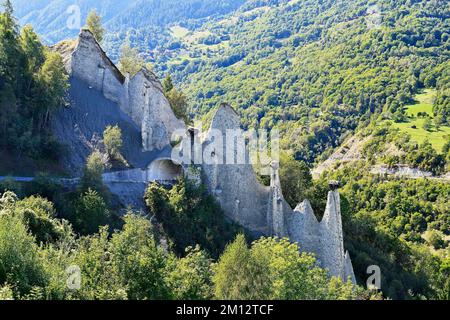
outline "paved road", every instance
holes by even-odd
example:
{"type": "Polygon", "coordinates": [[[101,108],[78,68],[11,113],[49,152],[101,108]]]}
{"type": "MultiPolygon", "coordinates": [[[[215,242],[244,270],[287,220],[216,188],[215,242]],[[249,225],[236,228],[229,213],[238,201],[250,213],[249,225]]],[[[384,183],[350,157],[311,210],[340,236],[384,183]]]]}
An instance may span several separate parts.
{"type": "Polygon", "coordinates": [[[4,176],[0,176],[0,181],[6,180],[6,179],[10,180],[11,179],[17,182],[30,182],[34,180],[36,178],[32,177],[14,177],[4,176]]]}
{"type": "MultiPolygon", "coordinates": [[[[35,180],[37,178],[33,177],[28,177],[8,176],[0,176],[0,182],[6,180],[11,180],[11,179],[16,182],[31,182],[35,180]]],[[[73,179],[67,178],[49,178],[49,179],[59,183],[66,184],[71,184],[78,183],[80,179],[81,178],[71,178],[73,179]]]]}
{"type": "MultiPolygon", "coordinates": [[[[158,179],[146,181],[136,180],[132,180],[124,178],[116,177],[111,178],[106,175],[103,177],[106,184],[111,183],[122,183],[126,184],[133,183],[143,183],[158,182],[162,184],[166,184],[170,185],[176,183],[176,180],[162,180],[158,179]]],[[[16,182],[32,182],[36,177],[28,177],[6,176],[0,176],[0,182],[6,180],[12,180],[16,182]]],[[[52,181],[61,183],[65,185],[71,185],[79,183],[80,178],[50,178],[52,181]]]]}

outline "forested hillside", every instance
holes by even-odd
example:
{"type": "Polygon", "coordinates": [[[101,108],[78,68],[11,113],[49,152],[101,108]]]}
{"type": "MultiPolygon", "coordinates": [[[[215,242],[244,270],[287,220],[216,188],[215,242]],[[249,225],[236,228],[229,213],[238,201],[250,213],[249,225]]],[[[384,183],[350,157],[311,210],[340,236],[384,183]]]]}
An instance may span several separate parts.
{"type": "Polygon", "coordinates": [[[335,170],[324,175],[315,184],[314,193],[317,198],[320,194],[320,184],[324,189],[329,179],[338,179],[343,185],[341,202],[345,235],[345,244],[351,254],[357,277],[366,278],[367,265],[378,265],[383,271],[382,290],[385,295],[394,299],[421,299],[425,297],[435,299],[450,299],[450,287],[449,249],[450,231],[450,184],[437,181],[393,178],[367,174],[369,170],[366,163],[361,162],[339,170],[335,170]]]}
{"type": "Polygon", "coordinates": [[[53,138],[49,128],[51,116],[56,110],[64,105],[64,98],[67,87],[67,78],[60,55],[52,52],[42,45],[37,35],[31,27],[27,26],[19,30],[18,24],[13,14],[13,9],[9,4],[5,9],[5,13],[0,16],[0,123],[1,171],[7,170],[10,161],[16,167],[18,158],[22,161],[21,166],[25,166],[26,159],[31,157],[34,161],[45,160],[45,164],[41,164],[42,169],[48,167],[48,163],[57,160],[60,151],[60,147],[53,138]]]}
{"type": "Polygon", "coordinates": [[[337,146],[345,134],[381,114],[386,118],[397,119],[403,112],[403,107],[412,101],[413,95],[423,87],[438,88],[435,110],[443,124],[448,123],[448,87],[449,51],[450,9],[447,1],[374,1],[368,3],[364,1],[249,1],[235,14],[220,21],[203,25],[210,37],[200,45],[193,45],[189,34],[181,39],[188,53],[184,59],[176,63],[168,63],[168,70],[190,95],[193,115],[208,114],[221,100],[233,104],[243,116],[244,127],[281,128],[285,147],[294,149],[297,158],[312,162],[328,148],[337,146]]]}
{"type": "MultiPolygon", "coordinates": [[[[227,220],[216,200],[205,192],[204,188],[182,179],[170,189],[156,184],[150,185],[146,194],[148,213],[161,219],[161,226],[150,217],[129,211],[125,216],[102,180],[105,164],[100,151],[95,149],[87,159],[83,174],[77,186],[72,189],[42,175],[30,182],[19,183],[13,179],[0,179],[0,300],[43,300],[170,299],[333,299],[365,299],[380,295],[370,293],[348,281],[328,276],[328,272],[317,265],[316,258],[310,254],[300,254],[298,246],[286,240],[263,238],[248,243],[241,230],[227,220]]],[[[58,151],[58,146],[50,144],[52,136],[47,124],[54,111],[63,106],[68,80],[62,64],[62,57],[43,46],[29,25],[19,31],[10,2],[6,1],[0,19],[1,139],[2,156],[6,152],[26,154],[47,160],[58,151]]],[[[120,127],[106,127],[103,138],[107,152],[119,159],[122,142],[120,127]]],[[[21,166],[22,158],[18,156],[16,165],[21,166]]]]}
{"type": "Polygon", "coordinates": [[[229,13],[237,9],[245,0],[185,0],[181,1],[173,0],[134,0],[130,1],[114,0],[83,0],[79,1],[63,0],[52,1],[48,0],[31,1],[13,0],[13,4],[16,9],[16,14],[22,24],[31,23],[47,44],[52,44],[65,39],[75,37],[86,20],[89,10],[94,9],[102,16],[104,24],[110,32],[106,44],[114,58],[118,58],[118,50],[124,39],[128,37],[135,43],[140,43],[142,49],[145,52],[171,40],[166,26],[175,23],[192,26],[202,24],[199,21],[229,13]],[[81,25],[74,25],[70,27],[76,20],[78,12],[81,25]]]}
{"type": "MultiPolygon", "coordinates": [[[[398,122],[405,120],[404,106],[413,103],[413,97],[424,88],[437,89],[433,112],[440,125],[448,125],[449,103],[448,87],[450,10],[448,2],[443,0],[429,1],[352,1],[242,0],[216,2],[193,0],[174,6],[171,1],[136,1],[128,2],[102,1],[93,3],[86,1],[80,2],[83,23],[89,9],[96,7],[108,32],[103,42],[105,48],[113,59],[119,61],[121,44],[127,41],[138,48],[144,58],[151,62],[161,78],[170,74],[189,96],[191,116],[196,118],[206,115],[205,122],[219,103],[225,101],[236,107],[243,117],[243,126],[281,129],[284,148],[293,150],[297,159],[312,163],[342,142],[346,135],[380,116],[398,122]]],[[[64,1],[40,1],[29,7],[16,0],[21,23],[31,22],[50,43],[77,34],[78,30],[69,30],[65,25],[68,16],[62,10],[70,5],[64,1]]]]}

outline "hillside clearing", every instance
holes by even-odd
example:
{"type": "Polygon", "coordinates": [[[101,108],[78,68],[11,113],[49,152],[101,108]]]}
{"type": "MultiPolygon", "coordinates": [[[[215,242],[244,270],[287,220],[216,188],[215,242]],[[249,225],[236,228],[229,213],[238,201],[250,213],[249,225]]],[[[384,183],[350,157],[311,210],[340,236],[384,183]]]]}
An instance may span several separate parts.
{"type": "Polygon", "coordinates": [[[436,94],[436,90],[432,89],[426,89],[423,93],[416,95],[415,100],[418,101],[414,104],[408,105],[405,108],[409,119],[407,122],[397,123],[392,122],[394,128],[398,128],[402,132],[404,132],[410,135],[412,140],[420,144],[427,140],[429,141],[438,152],[442,152],[444,146],[450,136],[450,126],[441,126],[437,130],[433,121],[432,121],[431,127],[429,131],[424,129],[425,118],[421,117],[418,117],[418,113],[426,113],[433,120],[433,104],[433,100],[436,94]]]}

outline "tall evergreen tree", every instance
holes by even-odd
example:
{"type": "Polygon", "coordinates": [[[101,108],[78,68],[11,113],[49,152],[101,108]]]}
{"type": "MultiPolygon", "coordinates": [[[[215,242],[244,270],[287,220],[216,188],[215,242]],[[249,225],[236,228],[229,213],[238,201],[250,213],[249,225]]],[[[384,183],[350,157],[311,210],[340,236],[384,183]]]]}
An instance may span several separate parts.
{"type": "Polygon", "coordinates": [[[163,89],[164,93],[169,101],[172,108],[177,118],[182,119],[187,123],[190,123],[190,119],[187,112],[188,103],[187,98],[184,93],[176,89],[171,78],[170,74],[168,74],[163,81],[163,89]]]}
{"type": "Polygon", "coordinates": [[[20,43],[21,49],[27,59],[27,71],[32,74],[36,73],[39,69],[45,62],[45,51],[44,47],[40,41],[38,35],[34,31],[31,25],[27,25],[21,30],[20,39],[20,43]]]}
{"type": "Polygon", "coordinates": [[[13,8],[11,2],[8,0],[3,4],[3,13],[0,13],[0,144],[5,145],[10,138],[8,132],[8,128],[16,113],[17,105],[17,93],[19,93],[17,83],[19,80],[19,66],[20,52],[18,42],[18,28],[15,20],[13,16],[13,8]]]}
{"type": "Polygon", "coordinates": [[[4,12],[0,14],[0,75],[3,77],[5,81],[14,82],[17,77],[17,71],[20,54],[18,39],[18,27],[15,19],[13,15],[13,8],[11,2],[8,0],[3,4],[4,12]]]}
{"type": "Polygon", "coordinates": [[[86,28],[90,30],[93,34],[98,42],[101,43],[103,40],[105,32],[105,30],[102,25],[101,18],[96,12],[93,8],[89,13],[87,19],[87,23],[86,28]]]}
{"type": "Polygon", "coordinates": [[[215,295],[217,299],[227,299],[238,300],[236,299],[261,300],[268,299],[270,295],[270,281],[265,262],[252,255],[251,251],[248,247],[244,235],[239,235],[233,243],[226,248],[215,268],[215,274],[212,279],[215,285],[215,295]]]}
{"type": "Polygon", "coordinates": [[[170,75],[168,73],[163,82],[163,89],[166,94],[171,91],[174,87],[172,79],[170,75]]]}
{"type": "Polygon", "coordinates": [[[65,93],[68,88],[68,76],[66,75],[61,55],[53,52],[47,52],[45,56],[46,60],[39,71],[38,78],[41,87],[44,91],[42,97],[43,99],[40,108],[42,110],[40,126],[37,126],[39,130],[43,129],[48,125],[52,112],[61,106],[64,101],[65,93]]]}

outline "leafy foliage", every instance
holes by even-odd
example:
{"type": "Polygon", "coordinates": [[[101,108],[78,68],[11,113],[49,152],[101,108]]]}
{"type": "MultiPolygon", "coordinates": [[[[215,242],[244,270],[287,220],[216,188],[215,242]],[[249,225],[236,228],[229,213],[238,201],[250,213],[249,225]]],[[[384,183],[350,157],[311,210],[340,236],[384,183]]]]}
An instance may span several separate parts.
{"type": "Polygon", "coordinates": [[[363,147],[363,154],[370,163],[380,162],[388,164],[390,166],[405,164],[411,167],[416,168],[433,173],[437,175],[445,172],[447,163],[447,155],[448,151],[444,148],[443,153],[439,153],[431,144],[427,139],[421,145],[411,140],[411,136],[396,128],[392,128],[389,122],[382,125],[369,126],[366,130],[362,131],[362,135],[370,135],[370,139],[366,141],[363,147]],[[387,153],[385,151],[393,148],[399,150],[395,155],[387,153]]]}
{"type": "Polygon", "coordinates": [[[363,292],[356,288],[350,283],[344,283],[337,279],[329,279],[326,271],[317,267],[315,258],[308,254],[299,254],[299,247],[285,239],[263,238],[253,243],[249,249],[244,237],[240,234],[233,243],[228,246],[215,268],[214,281],[217,298],[235,300],[243,299],[252,300],[280,299],[289,300],[300,300],[329,299],[333,300],[346,299],[344,300],[355,299],[363,292]]]}
{"type": "Polygon", "coordinates": [[[105,162],[102,155],[98,150],[94,150],[88,158],[86,162],[81,180],[81,190],[85,191],[91,188],[96,191],[100,192],[104,191],[103,180],[102,175],[104,171],[105,167],[105,162]]]}
{"type": "MultiPolygon", "coordinates": [[[[206,19],[231,12],[240,6],[246,0],[185,0],[181,2],[177,0],[151,1],[132,0],[128,1],[115,1],[113,6],[111,0],[87,0],[80,6],[81,14],[81,20],[84,21],[92,9],[102,14],[103,24],[112,32],[105,37],[108,42],[121,42],[129,33],[140,42],[145,41],[149,48],[153,48],[159,41],[168,40],[168,35],[165,31],[165,27],[172,24],[181,22],[188,25],[195,25],[199,23],[194,19],[206,19]]],[[[72,0],[61,0],[57,3],[51,0],[32,1],[20,0],[11,0],[17,11],[18,17],[34,25],[40,34],[44,35],[47,41],[54,43],[77,35],[78,31],[67,28],[67,8],[74,4],[72,0]],[[49,12],[55,15],[45,15],[49,12]]]]}
{"type": "Polygon", "coordinates": [[[75,225],[76,229],[80,231],[80,233],[85,235],[94,233],[98,231],[99,227],[107,224],[110,214],[107,205],[104,200],[98,192],[90,189],[84,193],[77,199],[73,205],[75,225]]]}
{"type": "Polygon", "coordinates": [[[234,236],[237,232],[238,228],[227,221],[219,205],[213,197],[207,194],[205,188],[196,186],[191,182],[183,179],[169,190],[156,183],[152,183],[148,188],[145,195],[146,204],[149,210],[161,223],[166,233],[173,242],[175,250],[178,254],[183,254],[186,248],[199,245],[214,257],[219,256],[225,246],[234,236]]]}
{"type": "Polygon", "coordinates": [[[120,155],[120,151],[123,145],[122,134],[120,127],[117,125],[115,126],[107,126],[103,134],[103,141],[105,145],[106,150],[109,155],[116,158],[120,155]]]}
{"type": "Polygon", "coordinates": [[[179,259],[173,259],[170,263],[169,272],[167,276],[167,280],[173,291],[172,294],[172,298],[176,300],[198,300],[211,299],[213,296],[213,289],[212,278],[213,274],[212,267],[212,261],[205,252],[200,250],[199,245],[194,248],[190,247],[186,249],[186,257],[179,259]]]}
{"type": "Polygon", "coordinates": [[[180,91],[178,91],[174,86],[173,88],[166,92],[165,93],[166,96],[169,101],[173,111],[176,117],[185,121],[185,123],[190,123],[191,121],[187,113],[187,110],[188,104],[186,96],[180,91]]]}
{"type": "Polygon", "coordinates": [[[0,14],[0,146],[5,150],[18,154],[23,154],[37,158],[53,159],[57,157],[59,148],[52,138],[49,128],[51,116],[64,102],[64,98],[68,85],[62,59],[58,54],[51,52],[43,46],[30,26],[25,26],[20,33],[13,14],[11,3],[7,1],[5,5],[5,11],[0,14]]]}
{"type": "Polygon", "coordinates": [[[131,299],[163,299],[169,297],[169,289],[164,278],[167,261],[164,253],[162,249],[158,247],[152,234],[150,221],[133,215],[129,215],[125,217],[125,223],[123,231],[114,235],[111,240],[112,248],[112,252],[117,253],[113,256],[113,260],[119,276],[125,283],[128,288],[128,297],[131,299]]]}
{"type": "Polygon", "coordinates": [[[270,293],[270,286],[269,275],[266,271],[264,261],[260,260],[258,256],[254,257],[248,247],[244,235],[239,235],[234,242],[227,247],[224,252],[216,267],[215,274],[213,280],[215,284],[215,296],[222,300],[226,299],[233,300],[239,299],[250,300],[262,300],[268,297],[270,293]]]}
{"type": "MultiPolygon", "coordinates": [[[[192,102],[191,113],[207,116],[221,102],[226,101],[236,107],[241,116],[244,128],[278,128],[283,136],[282,147],[294,150],[296,159],[314,162],[325,150],[338,146],[347,133],[364,126],[377,115],[383,114],[393,119],[401,119],[403,106],[410,102],[419,89],[427,87],[445,86],[446,74],[444,70],[448,69],[448,9],[443,1],[371,1],[325,1],[317,2],[277,0],[273,1],[249,1],[232,16],[209,22],[197,29],[193,29],[193,34],[207,32],[222,39],[219,49],[213,45],[193,44],[189,35],[184,38],[179,51],[189,52],[189,59],[168,62],[168,70],[176,81],[183,84],[183,89],[192,102]],[[378,27],[371,29],[369,9],[376,5],[382,18],[378,27]]],[[[166,67],[166,58],[156,59],[155,65],[166,67]]],[[[444,116],[445,102],[436,102],[442,106],[437,113],[444,116]]]]}
{"type": "Polygon", "coordinates": [[[43,243],[56,242],[64,236],[65,232],[65,222],[61,221],[56,218],[56,212],[52,203],[38,196],[32,196],[17,202],[15,206],[15,213],[23,217],[23,220],[28,229],[35,238],[37,243],[43,243]]]}
{"type": "MultiPolygon", "coordinates": [[[[314,298],[343,299],[364,298],[361,290],[337,280],[328,278],[326,271],[317,267],[313,256],[298,253],[298,247],[286,240],[264,239],[257,241],[249,249],[243,235],[239,235],[233,243],[228,246],[216,265],[198,246],[187,248],[184,257],[178,257],[158,244],[154,227],[146,217],[130,213],[125,216],[123,228],[110,234],[107,227],[102,227],[97,233],[77,238],[67,227],[57,242],[49,242],[47,246],[38,246],[33,236],[29,234],[25,221],[15,213],[25,205],[36,203],[51,210],[51,205],[36,198],[22,202],[12,192],[5,192],[0,199],[0,297],[6,299],[79,299],[83,300],[130,299],[196,299],[226,298],[245,299],[309,299],[314,298]],[[81,286],[76,291],[67,287],[68,267],[75,267],[81,271],[81,286]]],[[[45,228],[37,230],[40,235],[45,228]]]]}
{"type": "Polygon", "coordinates": [[[28,233],[28,230],[23,221],[21,216],[15,215],[13,211],[17,199],[14,194],[8,193],[4,193],[1,199],[0,212],[0,282],[2,286],[8,284],[15,287],[16,291],[20,293],[25,293],[30,290],[33,286],[43,286],[45,282],[44,272],[42,267],[42,263],[38,251],[38,247],[33,236],[28,233]]]}
{"type": "Polygon", "coordinates": [[[129,74],[131,78],[138,73],[145,65],[144,59],[140,56],[139,52],[136,48],[132,48],[128,42],[127,42],[121,46],[121,54],[119,62],[119,67],[120,71],[124,74],[129,74]]]}
{"type": "MultiPolygon", "coordinates": [[[[182,91],[176,88],[169,75],[164,82],[164,90],[177,116],[186,119],[189,112],[208,119],[217,105],[225,99],[239,109],[245,128],[279,129],[284,137],[282,147],[293,150],[295,159],[306,161],[302,164],[287,156],[281,159],[281,182],[292,207],[309,196],[317,212],[323,211],[328,179],[339,180],[343,183],[342,207],[347,247],[350,251],[358,278],[365,279],[367,265],[379,265],[383,273],[383,294],[398,299],[450,299],[450,270],[448,258],[449,194],[448,186],[437,181],[392,179],[367,175],[368,167],[348,168],[325,176],[317,183],[312,182],[306,166],[324,156],[352,131],[368,127],[372,138],[363,149],[370,162],[381,160],[393,166],[402,162],[440,175],[450,160],[450,141],[440,155],[429,142],[415,143],[397,131],[377,124],[377,120],[392,120],[398,124],[407,120],[404,106],[413,102],[413,96],[425,87],[435,89],[438,95],[433,102],[434,128],[448,124],[449,44],[449,12],[445,2],[419,0],[335,1],[241,0],[220,2],[220,6],[207,6],[209,1],[186,0],[177,8],[169,1],[147,1],[136,8],[134,2],[122,2],[117,16],[104,10],[108,28],[117,32],[105,36],[105,46],[117,61],[119,44],[126,38],[120,60],[120,70],[133,76],[146,65],[144,59],[151,59],[160,74],[171,74],[182,91]],[[370,28],[368,6],[375,4],[383,14],[380,26],[370,28]],[[168,31],[167,24],[180,23],[187,31],[185,36],[168,31]],[[384,150],[392,145],[399,150],[398,155],[385,157],[384,150]],[[212,16],[212,20],[190,20],[212,16]],[[232,16],[220,16],[236,9],[232,16]],[[187,101],[193,102],[187,111],[187,101]]],[[[111,214],[101,176],[105,162],[100,152],[94,152],[88,160],[80,188],[67,198],[58,194],[53,185],[42,181],[30,187],[7,181],[1,188],[13,188],[22,194],[46,193],[62,211],[57,213],[52,204],[39,196],[20,199],[11,192],[5,192],[0,200],[0,298],[37,299],[365,299],[372,296],[336,278],[329,279],[310,254],[298,254],[298,247],[283,239],[260,239],[249,247],[242,235],[222,251],[238,230],[226,221],[217,203],[202,189],[183,181],[170,189],[152,183],[146,193],[147,206],[163,227],[163,240],[147,218],[130,214],[123,219],[123,229],[114,231],[105,224],[111,223],[111,214]],[[76,264],[82,272],[82,288],[76,291],[69,290],[65,282],[67,266],[76,264]],[[60,215],[69,217],[76,233],[68,223],[59,220],[60,215]],[[174,252],[162,245],[166,239],[173,244],[174,252]],[[219,258],[216,265],[210,257],[219,258]]],[[[0,14],[0,145],[4,150],[37,158],[57,158],[59,150],[49,131],[51,116],[63,103],[67,84],[61,57],[45,48],[29,25],[19,32],[10,1],[6,1],[5,11],[0,14]]],[[[119,132],[112,127],[105,135],[107,152],[116,153],[121,145],[119,132]]],[[[98,17],[92,14],[88,22],[100,42],[104,36],[98,17]]],[[[28,4],[33,10],[45,7],[46,1],[28,4]]],[[[433,125],[427,114],[426,129],[431,130],[433,125]]],[[[21,5],[21,15],[27,6],[21,5]]]]}

